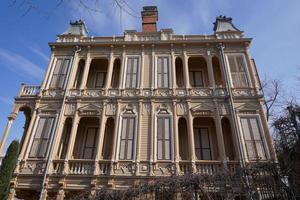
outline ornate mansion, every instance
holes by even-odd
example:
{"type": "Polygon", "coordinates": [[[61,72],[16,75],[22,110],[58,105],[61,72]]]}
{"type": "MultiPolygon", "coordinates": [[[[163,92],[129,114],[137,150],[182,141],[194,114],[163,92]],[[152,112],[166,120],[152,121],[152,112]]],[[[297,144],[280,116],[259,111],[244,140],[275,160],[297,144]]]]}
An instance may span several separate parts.
{"type": "Polygon", "coordinates": [[[248,51],[252,39],[244,37],[244,33],[234,26],[231,18],[223,16],[216,17],[212,35],[176,35],[172,29],[157,29],[158,12],[155,6],[146,6],[141,13],[142,17],[142,31],[126,30],[122,36],[102,37],[89,36],[85,24],[82,20],[71,22],[67,30],[58,36],[56,41],[48,43],[51,49],[51,59],[41,86],[33,86],[22,84],[14,105],[4,135],[4,142],[14,121],[19,112],[24,112],[26,119],[17,166],[11,181],[10,198],[31,199],[40,198],[69,199],[72,193],[83,191],[94,191],[102,187],[121,189],[134,185],[138,181],[145,181],[158,176],[183,175],[189,173],[212,174],[221,169],[233,170],[252,162],[274,160],[275,154],[263,106],[264,101],[256,66],[248,51]]]}

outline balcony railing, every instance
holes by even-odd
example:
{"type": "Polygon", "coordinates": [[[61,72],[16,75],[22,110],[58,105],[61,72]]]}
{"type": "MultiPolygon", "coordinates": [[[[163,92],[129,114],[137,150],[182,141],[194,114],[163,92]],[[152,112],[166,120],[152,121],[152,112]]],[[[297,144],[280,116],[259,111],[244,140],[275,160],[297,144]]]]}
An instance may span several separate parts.
{"type": "Polygon", "coordinates": [[[20,97],[30,97],[37,96],[40,92],[40,86],[33,86],[22,84],[20,89],[19,96],[20,97]]]}

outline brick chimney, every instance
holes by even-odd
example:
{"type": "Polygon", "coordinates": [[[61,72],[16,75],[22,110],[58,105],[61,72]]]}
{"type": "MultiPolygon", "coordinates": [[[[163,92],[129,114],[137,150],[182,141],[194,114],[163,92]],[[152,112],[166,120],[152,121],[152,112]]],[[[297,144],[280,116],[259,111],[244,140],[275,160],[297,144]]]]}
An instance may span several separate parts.
{"type": "Polygon", "coordinates": [[[142,32],[157,32],[157,27],[156,23],[158,19],[158,14],[157,7],[155,6],[144,6],[143,9],[142,13],[141,11],[142,19],[142,32]]]}

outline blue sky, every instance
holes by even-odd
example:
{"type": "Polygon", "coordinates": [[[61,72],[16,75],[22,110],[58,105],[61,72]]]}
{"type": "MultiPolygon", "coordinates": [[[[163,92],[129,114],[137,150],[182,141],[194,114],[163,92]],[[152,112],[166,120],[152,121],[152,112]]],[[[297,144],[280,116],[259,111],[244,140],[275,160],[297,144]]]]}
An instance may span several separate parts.
{"type": "MultiPolygon", "coordinates": [[[[172,28],[178,34],[212,34],[213,23],[218,15],[224,15],[232,17],[235,25],[241,30],[245,31],[245,36],[254,38],[249,52],[255,60],[262,78],[266,73],[267,77],[282,80],[285,96],[294,95],[299,101],[300,95],[300,83],[296,81],[296,76],[300,74],[299,51],[300,42],[299,38],[300,32],[300,0],[295,0],[164,0],[128,0],[127,10],[134,15],[139,16],[143,5],[157,5],[159,13],[158,28],[172,28]]],[[[7,117],[11,111],[13,103],[13,97],[17,95],[22,82],[31,85],[40,85],[47,67],[50,54],[48,42],[55,40],[57,34],[61,33],[67,28],[69,21],[81,18],[86,22],[90,35],[100,36],[123,35],[123,30],[130,29],[141,30],[140,18],[129,15],[124,11],[120,11],[112,2],[114,0],[101,0],[95,5],[95,0],[84,1],[98,11],[87,10],[75,0],[67,0],[57,8],[58,0],[40,1],[36,0],[33,8],[25,15],[28,5],[20,5],[21,0],[12,5],[13,0],[1,0],[0,5],[0,71],[0,136],[2,137],[7,121],[7,117]]],[[[9,143],[12,139],[21,137],[24,120],[23,114],[21,112],[14,124],[7,142],[9,143]]]]}

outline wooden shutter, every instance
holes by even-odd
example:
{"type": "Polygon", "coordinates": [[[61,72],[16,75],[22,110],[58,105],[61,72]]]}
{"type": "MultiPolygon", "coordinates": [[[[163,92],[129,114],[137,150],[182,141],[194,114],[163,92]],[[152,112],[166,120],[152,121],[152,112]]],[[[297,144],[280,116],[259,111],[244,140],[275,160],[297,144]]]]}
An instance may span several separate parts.
{"type": "Polygon", "coordinates": [[[61,59],[57,59],[54,71],[52,77],[51,83],[50,84],[50,88],[63,88],[64,86],[65,80],[67,73],[68,68],[70,63],[70,59],[63,59],[59,58],[61,59]]]}
{"type": "Polygon", "coordinates": [[[120,147],[119,158],[122,160],[131,160],[133,159],[134,145],[135,127],[135,117],[124,117],[122,121],[121,137],[120,142],[120,147]]]}
{"type": "Polygon", "coordinates": [[[128,58],[127,63],[126,75],[125,88],[135,88],[137,87],[138,77],[138,58],[136,57],[132,58],[128,58]]]}
{"type": "Polygon", "coordinates": [[[158,117],[157,120],[157,159],[160,160],[170,160],[171,158],[171,142],[170,133],[171,135],[170,126],[170,117],[158,117]]]}
{"type": "Polygon", "coordinates": [[[229,65],[231,73],[232,82],[234,87],[246,87],[249,85],[248,82],[246,70],[246,66],[242,55],[229,55],[228,57],[229,65]]]}

